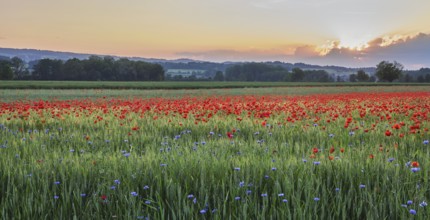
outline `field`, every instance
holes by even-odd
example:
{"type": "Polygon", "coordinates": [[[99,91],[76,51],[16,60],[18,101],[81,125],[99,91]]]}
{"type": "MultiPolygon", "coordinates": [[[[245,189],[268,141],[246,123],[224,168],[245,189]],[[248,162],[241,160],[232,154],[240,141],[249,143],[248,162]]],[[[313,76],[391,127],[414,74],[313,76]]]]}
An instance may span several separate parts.
{"type": "Polygon", "coordinates": [[[264,87],[268,88],[291,87],[335,87],[333,86],[346,87],[373,86],[430,86],[430,83],[375,83],[371,82],[355,83],[344,82],[328,83],[304,82],[210,82],[212,81],[190,82],[167,81],[161,82],[125,82],[103,81],[0,81],[0,89],[127,89],[125,90],[134,89],[145,90],[162,89],[166,90],[189,89],[208,89],[231,88],[260,88],[264,87]]]}
{"type": "Polygon", "coordinates": [[[343,87],[296,87],[198,90],[104,90],[97,89],[67,90],[0,90],[0,211],[2,219],[391,219],[430,219],[430,180],[429,141],[430,87],[424,86],[343,87]]]}

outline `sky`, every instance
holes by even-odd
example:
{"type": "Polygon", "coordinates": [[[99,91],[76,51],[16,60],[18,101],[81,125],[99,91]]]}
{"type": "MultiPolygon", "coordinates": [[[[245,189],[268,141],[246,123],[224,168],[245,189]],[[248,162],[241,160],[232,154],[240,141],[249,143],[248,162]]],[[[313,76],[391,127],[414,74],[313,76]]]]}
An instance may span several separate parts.
{"type": "Polygon", "coordinates": [[[11,48],[25,48],[85,53],[172,59],[183,58],[221,62],[226,61],[267,61],[300,62],[324,65],[336,65],[356,67],[374,66],[382,60],[397,61],[410,69],[430,66],[430,0],[236,0],[52,0],[0,0],[0,47],[11,48]]]}

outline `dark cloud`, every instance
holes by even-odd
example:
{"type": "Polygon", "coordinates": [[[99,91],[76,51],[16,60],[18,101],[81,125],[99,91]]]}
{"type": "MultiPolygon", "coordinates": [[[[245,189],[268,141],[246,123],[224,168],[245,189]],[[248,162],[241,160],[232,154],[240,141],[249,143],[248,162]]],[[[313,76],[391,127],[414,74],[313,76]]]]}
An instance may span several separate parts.
{"type": "Polygon", "coordinates": [[[228,61],[269,61],[302,62],[321,65],[333,65],[353,67],[368,67],[375,66],[380,62],[384,60],[391,61],[397,61],[401,63],[408,69],[417,69],[423,67],[430,67],[430,34],[421,33],[415,36],[394,40],[388,43],[389,39],[381,38],[374,39],[368,42],[368,47],[361,50],[354,50],[347,48],[343,48],[339,47],[339,42],[333,42],[325,52],[323,56],[315,45],[309,45],[261,50],[256,49],[244,51],[232,50],[215,50],[196,52],[181,52],[176,54],[177,56],[201,60],[206,60],[219,62],[228,61]]]}
{"type": "MultiPolygon", "coordinates": [[[[399,39],[392,42],[389,45],[383,46],[384,42],[385,43],[383,38],[377,38],[369,42],[368,43],[368,47],[360,51],[348,49],[349,48],[334,48],[330,50],[324,55],[317,55],[309,57],[299,56],[295,56],[290,58],[296,61],[313,63],[323,65],[335,65],[357,67],[370,66],[374,66],[382,60],[397,61],[403,64],[407,69],[416,69],[422,67],[430,67],[430,34],[421,33],[413,37],[408,37],[404,39],[399,39]]],[[[302,49],[299,50],[301,53],[302,49]]]]}

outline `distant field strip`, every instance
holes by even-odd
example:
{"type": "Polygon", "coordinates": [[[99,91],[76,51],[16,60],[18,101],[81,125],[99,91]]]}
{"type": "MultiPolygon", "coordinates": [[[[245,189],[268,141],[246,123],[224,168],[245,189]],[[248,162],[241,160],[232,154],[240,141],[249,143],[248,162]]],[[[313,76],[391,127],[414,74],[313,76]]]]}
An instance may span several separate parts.
{"type": "Polygon", "coordinates": [[[341,87],[348,86],[348,87],[365,86],[430,86],[430,83],[352,83],[324,83],[302,82],[297,83],[287,82],[210,82],[206,81],[202,82],[176,82],[172,81],[166,82],[118,82],[96,81],[0,81],[0,89],[205,89],[228,88],[244,88],[273,87],[341,87]]]}

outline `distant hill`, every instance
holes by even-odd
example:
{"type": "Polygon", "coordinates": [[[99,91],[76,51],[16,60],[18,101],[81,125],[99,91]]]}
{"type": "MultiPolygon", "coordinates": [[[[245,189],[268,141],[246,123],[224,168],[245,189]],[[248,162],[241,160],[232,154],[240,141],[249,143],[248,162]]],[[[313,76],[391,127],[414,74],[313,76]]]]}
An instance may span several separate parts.
{"type": "MultiPolygon", "coordinates": [[[[107,55],[87,54],[81,53],[65,52],[44,50],[26,49],[0,48],[0,59],[8,59],[16,56],[28,63],[35,63],[34,61],[46,58],[53,59],[67,60],[72,58],[85,59],[92,55],[101,56],[110,56],[116,59],[125,58],[135,61],[142,61],[161,64],[166,71],[170,69],[199,70],[203,70],[212,76],[217,71],[225,71],[227,67],[240,63],[238,62],[228,62],[220,63],[187,59],[186,58],[173,60],[151,58],[135,57],[123,57],[107,55]]],[[[289,63],[277,61],[272,62],[265,62],[269,64],[281,66],[289,70],[295,68],[299,68],[305,70],[324,70],[333,75],[348,75],[357,72],[358,69],[362,69],[367,73],[372,74],[376,71],[374,67],[362,68],[352,68],[337,66],[323,66],[301,63],[289,63]]]]}

